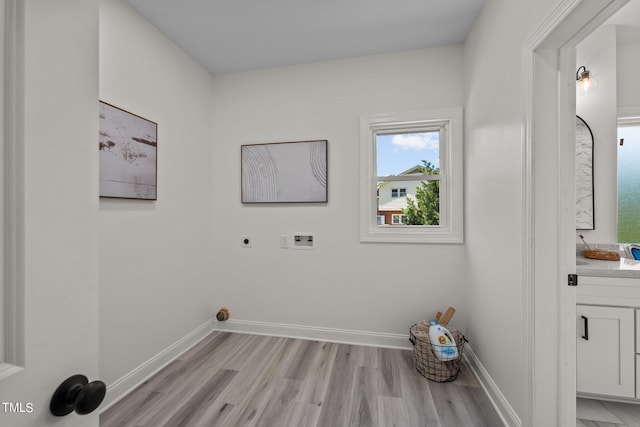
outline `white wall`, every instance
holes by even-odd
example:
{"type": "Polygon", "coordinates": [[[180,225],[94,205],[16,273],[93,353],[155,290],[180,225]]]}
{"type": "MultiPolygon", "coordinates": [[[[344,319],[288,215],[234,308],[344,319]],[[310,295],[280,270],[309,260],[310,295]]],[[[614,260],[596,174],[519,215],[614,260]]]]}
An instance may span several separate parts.
{"type": "Polygon", "coordinates": [[[640,67],[640,36],[640,28],[633,28],[636,37],[636,41],[622,41],[620,35],[618,36],[617,51],[617,79],[618,83],[617,98],[617,102],[618,108],[634,108],[636,111],[640,109],[640,80],[637,72],[640,67]]]}
{"type": "Polygon", "coordinates": [[[212,93],[210,75],[121,0],[102,0],[100,4],[100,99],[158,123],[158,186],[157,201],[101,199],[99,207],[100,259],[100,368],[103,379],[109,385],[194,330],[214,315],[218,302],[215,298],[220,285],[213,267],[216,255],[214,251],[214,232],[225,224],[217,224],[213,207],[226,197],[215,189],[212,172],[215,146],[211,136],[212,93]]]}
{"type": "MultiPolygon", "coordinates": [[[[466,281],[464,310],[468,313],[467,331],[475,352],[518,416],[522,417],[524,409],[524,373],[522,343],[523,264],[522,260],[523,210],[522,91],[522,56],[524,42],[561,1],[551,0],[533,2],[506,0],[488,0],[465,43],[465,202],[466,249],[464,258],[468,268],[466,281]]],[[[550,400],[554,402],[554,390],[549,390],[550,400]]],[[[554,408],[549,405],[549,413],[553,414],[554,408]]]]}
{"type": "Polygon", "coordinates": [[[594,139],[594,212],[595,230],[579,230],[576,234],[583,234],[588,243],[617,243],[617,159],[616,86],[616,28],[612,24],[596,30],[577,46],[576,53],[577,64],[591,70],[598,79],[598,85],[592,92],[576,96],[576,113],[590,126],[594,139]]]}
{"type": "MultiPolygon", "coordinates": [[[[432,317],[449,306],[460,307],[466,297],[463,293],[463,245],[363,244],[359,242],[359,115],[436,107],[459,106],[463,104],[462,46],[447,47],[294,66],[214,77],[214,112],[213,116],[216,244],[216,301],[230,308],[233,319],[399,334],[407,334],[409,326],[418,320],[432,317]],[[241,205],[240,200],[240,145],[248,144],[317,139],[327,139],[329,144],[329,203],[317,205],[241,205]],[[279,236],[299,231],[316,233],[317,249],[312,251],[280,250],[279,236]],[[252,235],[253,247],[249,249],[240,247],[240,235],[252,235]]],[[[465,312],[454,317],[454,325],[464,327],[465,312]]]]}

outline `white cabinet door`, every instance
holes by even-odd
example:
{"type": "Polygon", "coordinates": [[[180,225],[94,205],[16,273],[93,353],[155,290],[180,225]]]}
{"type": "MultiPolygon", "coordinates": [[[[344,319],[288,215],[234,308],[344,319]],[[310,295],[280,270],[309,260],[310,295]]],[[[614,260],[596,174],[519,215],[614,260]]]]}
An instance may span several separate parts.
{"type": "Polygon", "coordinates": [[[628,308],[577,305],[577,389],[578,393],[585,393],[634,398],[635,394],[635,356],[634,309],[628,308]]]}

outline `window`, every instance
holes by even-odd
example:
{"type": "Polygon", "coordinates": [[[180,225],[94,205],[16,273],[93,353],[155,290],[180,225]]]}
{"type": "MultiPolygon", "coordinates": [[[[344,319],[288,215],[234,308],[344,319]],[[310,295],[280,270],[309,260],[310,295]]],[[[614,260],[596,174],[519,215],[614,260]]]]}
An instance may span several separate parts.
{"type": "Polygon", "coordinates": [[[637,194],[640,187],[640,170],[638,166],[640,162],[640,117],[618,118],[618,145],[617,160],[618,168],[617,172],[618,204],[617,222],[618,242],[625,243],[640,242],[640,199],[637,194]]]}
{"type": "Polygon", "coordinates": [[[406,195],[406,188],[392,188],[391,191],[391,197],[394,198],[401,197],[405,197],[406,195]]]}
{"type": "Polygon", "coordinates": [[[377,225],[384,225],[385,223],[385,219],[384,215],[378,215],[377,218],[377,225]]]}
{"type": "Polygon", "coordinates": [[[392,214],[392,224],[407,224],[407,215],[401,214],[392,214]]]}
{"type": "Polygon", "coordinates": [[[362,242],[413,242],[436,243],[463,243],[462,111],[461,107],[398,113],[361,116],[360,143],[361,152],[360,205],[360,234],[362,242]],[[381,216],[391,219],[390,223],[382,224],[376,219],[381,216]]]}

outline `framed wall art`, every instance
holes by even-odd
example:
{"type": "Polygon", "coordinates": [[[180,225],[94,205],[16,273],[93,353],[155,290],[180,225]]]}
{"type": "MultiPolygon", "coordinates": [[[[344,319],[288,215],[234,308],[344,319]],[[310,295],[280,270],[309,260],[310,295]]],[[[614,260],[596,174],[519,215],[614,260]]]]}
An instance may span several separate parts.
{"type": "Polygon", "coordinates": [[[149,120],[104,102],[100,101],[99,154],[99,197],[156,200],[157,196],[157,124],[149,120]]]}
{"type": "Polygon", "coordinates": [[[593,162],[594,139],[591,129],[581,117],[576,116],[576,166],[575,170],[576,198],[576,230],[591,230],[595,229],[594,214],[594,185],[593,162]]]}
{"type": "Polygon", "coordinates": [[[327,164],[328,144],[326,140],[291,142],[245,145],[241,145],[241,201],[246,204],[255,203],[326,203],[328,198],[327,187],[327,164]]]}

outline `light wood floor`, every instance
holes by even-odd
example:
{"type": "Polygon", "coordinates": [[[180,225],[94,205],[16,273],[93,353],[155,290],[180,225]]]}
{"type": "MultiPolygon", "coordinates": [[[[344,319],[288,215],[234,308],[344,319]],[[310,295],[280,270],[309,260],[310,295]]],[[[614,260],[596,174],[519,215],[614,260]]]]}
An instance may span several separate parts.
{"type": "Polygon", "coordinates": [[[101,427],[124,426],[148,427],[225,426],[254,426],[277,427],[303,426],[432,427],[501,427],[503,423],[467,366],[463,365],[458,379],[450,383],[437,383],[426,380],[414,368],[412,351],[223,332],[214,332],[101,415],[101,427]]]}
{"type": "Polygon", "coordinates": [[[577,401],[577,427],[640,427],[640,404],[612,402],[578,398],[577,401]]]}

